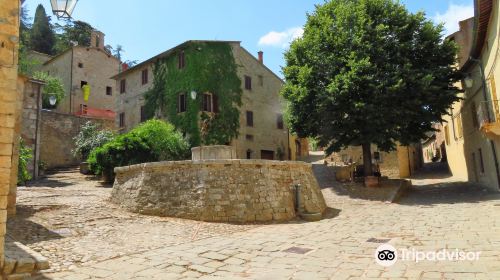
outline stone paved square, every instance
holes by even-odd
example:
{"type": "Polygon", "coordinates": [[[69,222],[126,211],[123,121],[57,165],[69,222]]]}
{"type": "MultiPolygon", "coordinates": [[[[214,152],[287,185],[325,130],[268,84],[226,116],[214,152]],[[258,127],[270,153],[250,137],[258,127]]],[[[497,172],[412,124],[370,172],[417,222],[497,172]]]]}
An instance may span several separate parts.
{"type": "MultiPolygon", "coordinates": [[[[19,189],[18,216],[9,220],[8,231],[10,236],[42,254],[49,259],[52,268],[32,279],[500,279],[500,195],[470,184],[459,182],[450,177],[428,172],[413,180],[413,188],[397,203],[389,203],[373,200],[352,198],[338,191],[342,186],[326,186],[322,191],[329,207],[335,210],[332,215],[318,222],[305,222],[297,220],[283,224],[254,224],[246,225],[207,223],[195,221],[145,216],[125,212],[107,201],[111,189],[72,171],[53,175],[31,187],[19,189]],[[374,254],[381,241],[388,240],[396,249],[412,249],[426,251],[448,250],[482,251],[479,261],[399,261],[392,267],[382,267],[375,262],[374,254]],[[286,251],[292,247],[312,249],[304,254],[286,251]]],[[[320,179],[320,185],[327,185],[320,179]]]]}

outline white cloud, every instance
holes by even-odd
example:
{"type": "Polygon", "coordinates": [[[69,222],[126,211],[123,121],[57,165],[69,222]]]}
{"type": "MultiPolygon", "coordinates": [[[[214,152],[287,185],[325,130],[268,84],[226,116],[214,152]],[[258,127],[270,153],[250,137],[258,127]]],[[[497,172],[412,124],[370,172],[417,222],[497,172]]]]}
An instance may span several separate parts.
{"type": "Polygon", "coordinates": [[[446,12],[442,14],[438,12],[433,18],[434,22],[439,23],[444,23],[445,31],[445,35],[447,36],[459,30],[458,22],[469,18],[474,16],[474,9],[473,5],[457,5],[453,3],[450,3],[446,12]]]}
{"type": "Polygon", "coordinates": [[[295,39],[302,37],[303,33],[303,28],[299,27],[294,27],[281,32],[272,31],[268,33],[260,38],[258,44],[261,46],[269,46],[285,48],[288,47],[291,42],[295,39]]]}

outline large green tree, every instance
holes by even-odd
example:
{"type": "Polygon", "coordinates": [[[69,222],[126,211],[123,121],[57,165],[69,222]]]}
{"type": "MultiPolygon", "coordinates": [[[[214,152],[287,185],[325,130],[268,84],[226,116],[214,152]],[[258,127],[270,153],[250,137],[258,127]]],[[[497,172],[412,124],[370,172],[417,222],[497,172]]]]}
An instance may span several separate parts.
{"type": "Polygon", "coordinates": [[[86,46],[90,46],[91,38],[91,34],[94,28],[88,23],[80,21],[67,20],[64,25],[57,24],[53,27],[59,32],[56,36],[57,41],[56,44],[55,49],[57,53],[63,52],[74,45],[86,46]]]}
{"type": "Polygon", "coordinates": [[[30,42],[31,49],[35,51],[47,54],[53,54],[54,47],[55,41],[55,36],[50,24],[49,19],[43,6],[44,5],[39,4],[36,10],[34,21],[31,31],[30,42]]]}
{"type": "Polygon", "coordinates": [[[293,130],[301,137],[310,136],[318,139],[320,145],[327,147],[328,154],[350,146],[362,146],[365,176],[371,175],[371,144],[375,144],[383,151],[394,150],[397,142],[406,145],[424,138],[426,132],[431,131],[433,122],[440,121],[451,104],[457,100],[458,89],[452,86],[459,76],[453,66],[457,49],[455,44],[443,38],[443,26],[434,24],[421,13],[411,14],[401,3],[391,0],[332,0],[316,7],[316,11],[308,15],[303,37],[294,41],[285,55],[286,65],[283,69],[286,82],[281,92],[288,102],[287,118],[293,130]]]}

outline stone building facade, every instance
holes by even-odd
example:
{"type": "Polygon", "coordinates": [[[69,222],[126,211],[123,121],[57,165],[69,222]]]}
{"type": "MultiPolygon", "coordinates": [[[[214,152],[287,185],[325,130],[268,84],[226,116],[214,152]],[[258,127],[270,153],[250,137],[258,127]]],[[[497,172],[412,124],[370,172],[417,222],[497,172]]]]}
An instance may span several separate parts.
{"type": "MultiPolygon", "coordinates": [[[[376,145],[372,145],[372,162],[379,166],[380,172],[382,176],[386,176],[390,178],[405,178],[409,177],[415,173],[415,171],[421,168],[423,164],[422,148],[420,144],[414,144],[416,145],[405,146],[397,145],[396,150],[388,153],[386,152],[379,151],[376,145]]],[[[361,146],[351,146],[339,152],[332,154],[328,159],[336,165],[349,164],[363,165],[363,154],[361,146]]]]}
{"type": "Polygon", "coordinates": [[[41,70],[46,72],[50,75],[60,78],[64,86],[66,97],[57,105],[56,112],[84,115],[90,115],[114,118],[115,100],[117,93],[115,86],[115,81],[110,78],[119,73],[121,62],[115,57],[106,51],[104,47],[104,34],[97,31],[93,31],[91,39],[92,46],[75,46],[50,59],[43,63],[41,70]],[[88,101],[84,100],[82,87],[87,84],[90,88],[90,95],[88,101]]]}
{"type": "Polygon", "coordinates": [[[20,1],[11,1],[1,0],[0,5],[0,40],[3,46],[0,49],[0,268],[4,267],[4,246],[6,230],[7,213],[8,197],[11,186],[17,182],[17,168],[18,156],[16,152],[18,147],[19,125],[16,126],[16,122],[20,117],[22,102],[21,92],[23,92],[24,78],[18,78],[18,62],[19,20],[19,15],[20,1]]]}
{"type": "MultiPolygon", "coordinates": [[[[286,125],[283,121],[283,115],[284,103],[279,94],[283,81],[264,64],[262,52],[257,58],[253,56],[236,41],[226,41],[231,47],[237,68],[237,75],[241,81],[242,97],[242,105],[239,109],[240,113],[240,120],[239,137],[229,144],[236,148],[237,157],[244,159],[296,159],[296,155],[307,155],[308,142],[289,135],[286,125]]],[[[211,43],[213,41],[188,41],[131,68],[113,77],[116,81],[116,88],[121,89],[122,93],[117,95],[116,111],[117,109],[116,125],[123,132],[128,131],[145,120],[144,111],[145,98],[144,94],[151,88],[153,81],[153,66],[156,61],[167,56],[176,55],[176,51],[191,42],[211,43]]],[[[186,53],[186,60],[189,64],[189,53],[186,53]]]]}
{"type": "Polygon", "coordinates": [[[457,85],[465,91],[460,95],[463,99],[452,105],[448,112],[451,116],[443,116],[446,122],[444,126],[446,147],[450,169],[454,176],[461,179],[479,183],[493,190],[500,191],[500,101],[497,83],[500,79],[500,69],[497,62],[500,45],[499,41],[500,25],[500,5],[498,1],[486,0],[474,0],[475,12],[474,17],[460,22],[460,30],[448,37],[459,45],[458,66],[464,77],[463,82],[457,85]]]}

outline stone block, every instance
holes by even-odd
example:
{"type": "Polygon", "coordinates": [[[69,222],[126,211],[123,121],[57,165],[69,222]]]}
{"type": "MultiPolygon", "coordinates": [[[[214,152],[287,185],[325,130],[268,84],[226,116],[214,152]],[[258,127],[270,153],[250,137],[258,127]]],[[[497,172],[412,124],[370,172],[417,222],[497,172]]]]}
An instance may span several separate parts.
{"type": "Polygon", "coordinates": [[[15,268],[15,273],[30,273],[34,271],[35,267],[35,260],[31,258],[25,257],[27,258],[21,258],[17,260],[17,264],[15,268]]]}
{"type": "Polygon", "coordinates": [[[11,168],[12,164],[12,156],[1,156],[0,154],[0,168],[7,168],[7,169],[11,168]]]}
{"type": "Polygon", "coordinates": [[[6,275],[12,274],[13,271],[15,267],[17,261],[16,260],[16,259],[8,257],[6,257],[5,256],[4,261],[3,273],[6,275]]]}
{"type": "Polygon", "coordinates": [[[7,280],[23,280],[31,278],[31,274],[29,273],[15,273],[17,274],[12,274],[7,276],[6,279],[7,280]]]}
{"type": "Polygon", "coordinates": [[[0,143],[0,156],[11,156],[12,154],[12,144],[4,144],[0,143]]]}
{"type": "Polygon", "coordinates": [[[4,143],[8,144],[13,143],[14,139],[14,129],[5,127],[0,127],[0,143],[4,143]]]}

